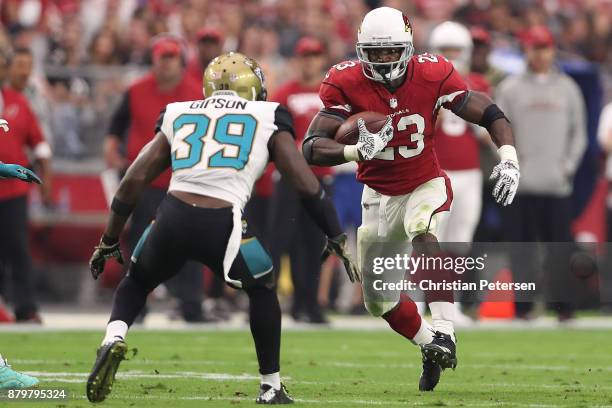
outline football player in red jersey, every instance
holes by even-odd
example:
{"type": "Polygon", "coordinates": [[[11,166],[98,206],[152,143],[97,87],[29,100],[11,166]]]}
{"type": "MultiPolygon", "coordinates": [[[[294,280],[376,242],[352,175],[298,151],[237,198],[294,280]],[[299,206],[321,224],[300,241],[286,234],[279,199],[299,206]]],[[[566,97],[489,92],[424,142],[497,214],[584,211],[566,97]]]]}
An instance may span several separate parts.
{"type": "Polygon", "coordinates": [[[372,315],[383,317],[394,330],[421,347],[423,358],[423,370],[419,383],[419,390],[430,391],[437,385],[442,369],[453,367],[457,364],[453,320],[454,309],[452,291],[426,292],[426,299],[432,312],[432,325],[420,318],[414,301],[398,292],[376,290],[380,281],[389,281],[393,274],[375,274],[366,260],[373,242],[388,242],[390,246],[409,241],[418,253],[433,256],[439,253],[438,239],[440,227],[453,199],[450,184],[436,157],[433,141],[436,118],[440,107],[445,107],[463,119],[486,128],[497,145],[501,160],[490,177],[498,179],[493,193],[498,203],[505,205],[511,204],[518,186],[519,168],[511,127],[504,114],[486,94],[468,90],[467,85],[448,60],[441,56],[426,54],[413,56],[412,30],[407,17],[400,11],[386,6],[370,11],[364,18],[359,29],[356,48],[358,60],[340,63],[330,69],[319,90],[324,107],[312,121],[303,145],[303,153],[310,164],[331,166],[350,161],[358,161],[358,180],[365,184],[362,200],[362,224],[358,230],[358,257],[362,271],[365,306],[372,315]],[[390,120],[378,133],[370,133],[362,121],[358,121],[359,139],[356,145],[343,145],[333,139],[344,119],[361,111],[376,111],[387,115],[390,120]]]}

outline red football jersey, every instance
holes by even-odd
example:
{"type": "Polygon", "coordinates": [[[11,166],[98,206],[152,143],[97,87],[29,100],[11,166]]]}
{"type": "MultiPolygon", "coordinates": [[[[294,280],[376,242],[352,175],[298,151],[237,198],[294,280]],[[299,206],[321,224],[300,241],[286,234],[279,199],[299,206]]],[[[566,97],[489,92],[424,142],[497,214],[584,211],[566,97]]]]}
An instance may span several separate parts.
{"type": "MultiPolygon", "coordinates": [[[[176,87],[168,91],[162,92],[152,74],[148,74],[128,88],[130,107],[130,124],[127,142],[127,158],[131,164],[146,144],[154,137],[153,131],[160,112],[166,105],[175,102],[195,100],[202,99],[203,95],[201,82],[195,82],[189,75],[184,75],[176,87]]],[[[158,188],[167,189],[171,178],[171,170],[167,169],[150,184],[158,188]]]]}
{"type": "MultiPolygon", "coordinates": [[[[463,170],[476,169],[480,167],[479,156],[479,147],[477,137],[473,125],[460,118],[449,111],[442,111],[439,116],[436,126],[435,135],[435,149],[442,169],[447,170],[463,170]]],[[[477,73],[470,73],[466,78],[466,82],[470,90],[474,90],[490,94],[490,86],[488,80],[483,76],[477,73]]]]}
{"type": "Polygon", "coordinates": [[[437,114],[440,107],[450,108],[464,99],[467,89],[467,85],[448,60],[441,56],[426,54],[414,56],[409,62],[404,83],[392,94],[383,84],[366,78],[363,74],[360,63],[356,61],[349,61],[338,64],[330,69],[319,90],[320,96],[326,110],[346,117],[362,111],[375,111],[393,117],[394,136],[385,149],[372,160],[358,162],[357,179],[382,194],[393,196],[407,194],[420,185],[434,178],[444,175],[434,151],[434,133],[437,114]]]}

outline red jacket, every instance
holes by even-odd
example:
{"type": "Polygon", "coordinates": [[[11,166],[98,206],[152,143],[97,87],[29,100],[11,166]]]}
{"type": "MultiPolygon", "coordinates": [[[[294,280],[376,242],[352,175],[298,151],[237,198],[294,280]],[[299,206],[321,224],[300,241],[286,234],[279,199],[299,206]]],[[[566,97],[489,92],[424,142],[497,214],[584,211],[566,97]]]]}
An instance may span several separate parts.
{"type": "MultiPolygon", "coordinates": [[[[109,130],[109,134],[117,135],[125,141],[127,157],[130,163],[134,161],[140,151],[155,135],[154,129],[161,110],[171,103],[194,100],[198,100],[203,98],[202,84],[193,80],[189,75],[184,75],[181,81],[173,90],[165,92],[160,91],[157,82],[152,74],[147,74],[128,89],[121,104],[115,113],[109,130]]],[[[152,182],[152,186],[164,189],[168,188],[171,175],[170,168],[152,182]]]]}
{"type": "MultiPolygon", "coordinates": [[[[8,121],[10,130],[7,134],[0,134],[0,162],[15,164],[28,167],[29,161],[26,152],[26,148],[31,150],[36,148],[39,144],[45,142],[37,120],[30,107],[28,102],[24,96],[18,92],[4,87],[1,92],[3,107],[0,111],[0,117],[8,121]]],[[[0,200],[10,199],[27,194],[30,184],[14,179],[0,179],[0,200]]]]}

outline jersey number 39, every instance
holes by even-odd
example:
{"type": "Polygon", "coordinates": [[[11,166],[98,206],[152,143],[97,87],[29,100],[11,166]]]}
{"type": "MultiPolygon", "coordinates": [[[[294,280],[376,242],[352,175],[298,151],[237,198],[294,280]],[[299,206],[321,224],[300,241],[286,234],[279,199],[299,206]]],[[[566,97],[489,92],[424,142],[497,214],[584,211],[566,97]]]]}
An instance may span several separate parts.
{"type": "Polygon", "coordinates": [[[210,156],[207,164],[207,168],[233,168],[237,170],[243,169],[248,161],[257,127],[257,121],[251,114],[226,114],[215,120],[214,128],[211,124],[211,119],[205,114],[184,114],[177,117],[173,124],[175,139],[182,128],[188,126],[194,127],[190,134],[181,135],[180,142],[186,145],[172,153],[172,170],[178,170],[191,168],[202,162],[205,145],[214,141],[222,147],[210,156]],[[213,135],[207,140],[211,127],[213,135]]]}

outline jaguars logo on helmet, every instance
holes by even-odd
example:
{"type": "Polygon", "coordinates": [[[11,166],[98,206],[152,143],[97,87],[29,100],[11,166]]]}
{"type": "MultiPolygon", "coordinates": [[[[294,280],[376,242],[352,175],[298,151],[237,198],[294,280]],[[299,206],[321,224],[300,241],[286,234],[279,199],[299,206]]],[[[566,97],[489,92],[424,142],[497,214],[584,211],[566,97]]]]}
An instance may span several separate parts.
{"type": "Polygon", "coordinates": [[[204,73],[203,81],[205,97],[211,96],[215,91],[233,91],[241,97],[248,100],[254,100],[265,101],[267,97],[267,91],[265,87],[265,79],[261,68],[256,61],[242,54],[235,52],[232,52],[216,57],[207,67],[204,73]]]}

